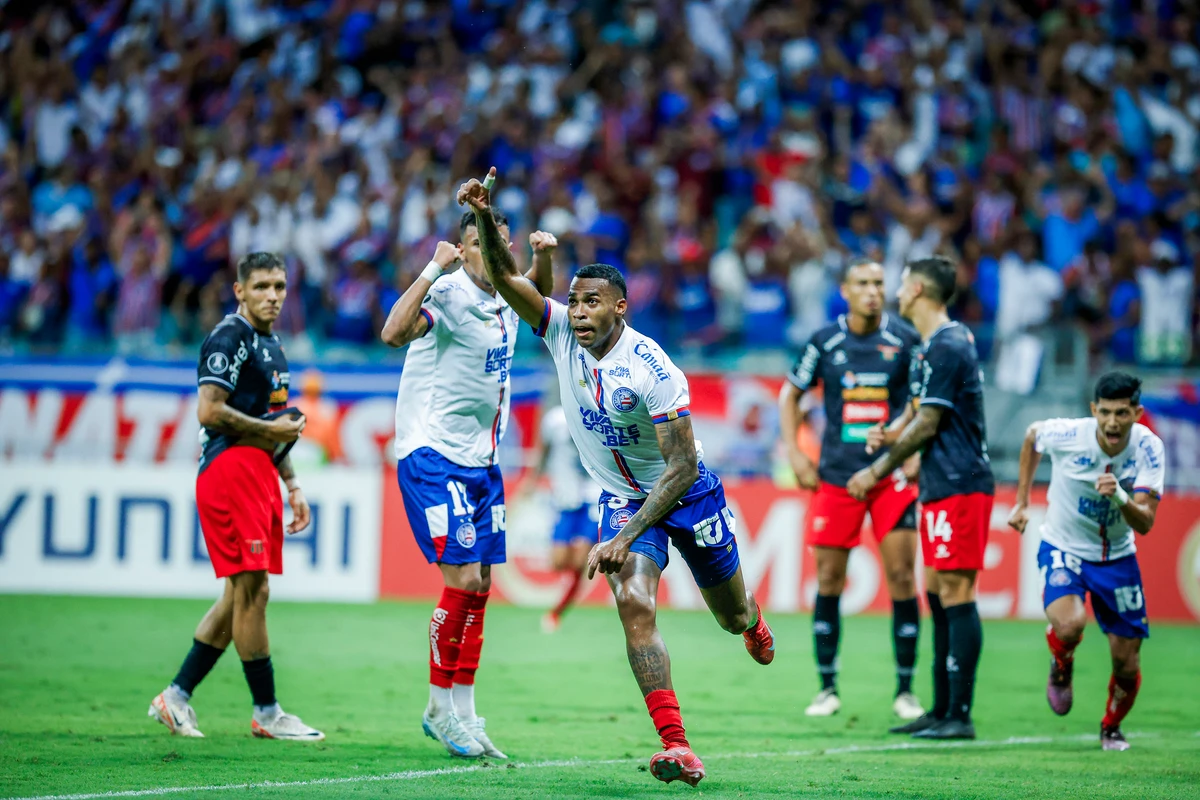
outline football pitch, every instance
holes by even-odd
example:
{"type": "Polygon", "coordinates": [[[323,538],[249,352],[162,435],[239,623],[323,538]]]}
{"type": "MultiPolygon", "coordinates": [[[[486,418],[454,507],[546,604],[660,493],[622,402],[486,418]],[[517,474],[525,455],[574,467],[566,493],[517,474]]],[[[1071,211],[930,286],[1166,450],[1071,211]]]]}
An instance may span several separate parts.
{"type": "MultiPolygon", "coordinates": [[[[808,616],[770,615],[778,640],[776,662],[765,668],[750,661],[740,638],[726,634],[703,612],[663,612],[659,621],[672,655],[675,682],[690,740],[709,772],[700,788],[659,784],[645,769],[658,743],[626,661],[616,612],[607,608],[576,609],[552,637],[540,633],[536,610],[497,605],[489,613],[477,697],[492,737],[512,761],[477,765],[453,759],[420,732],[420,719],[427,693],[427,604],[330,605],[277,603],[269,611],[278,693],[283,706],[326,732],[327,741],[313,745],[252,739],[248,693],[232,647],[192,700],[206,739],[176,739],[145,715],[149,702],[172,678],[206,602],[0,596],[0,797],[321,798],[544,798],[703,796],[713,798],[1200,798],[1200,631],[1158,624],[1143,652],[1144,685],[1124,728],[1134,748],[1124,753],[1101,753],[1097,736],[1109,671],[1105,638],[1091,626],[1077,657],[1075,710],[1066,718],[1053,717],[1043,697],[1048,658],[1040,623],[987,621],[976,716],[978,742],[916,744],[888,733],[893,682],[889,620],[881,617],[851,617],[843,623],[841,714],[811,721],[802,712],[816,690],[808,616]]],[[[929,700],[929,628],[924,619],[916,690],[929,700]]]]}

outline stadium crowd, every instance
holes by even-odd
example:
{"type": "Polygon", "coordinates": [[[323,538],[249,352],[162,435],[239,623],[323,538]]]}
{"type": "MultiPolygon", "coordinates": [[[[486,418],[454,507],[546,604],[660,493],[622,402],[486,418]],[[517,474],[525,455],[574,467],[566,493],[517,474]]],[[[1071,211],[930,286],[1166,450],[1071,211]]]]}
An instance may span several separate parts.
{"type": "Polygon", "coordinates": [[[293,292],[279,328],[301,358],[309,340],[358,347],[375,342],[385,310],[428,261],[438,240],[458,234],[452,187],[495,164],[501,174],[496,202],[513,222],[515,242],[537,227],[558,235],[563,273],[592,260],[613,263],[628,276],[635,327],[672,346],[770,348],[797,344],[841,310],[836,278],[846,261],[861,256],[882,262],[893,290],[906,259],[942,252],[961,263],[957,316],[975,325],[982,349],[1022,347],[1036,330],[1058,319],[1077,320],[1102,358],[1181,364],[1193,358],[1200,246],[1200,59],[1197,3],[1184,0],[991,0],[828,3],[676,0],[76,0],[57,4],[9,2],[0,12],[0,339],[32,348],[186,353],[231,305],[231,261],[254,249],[286,254],[293,292]]]}

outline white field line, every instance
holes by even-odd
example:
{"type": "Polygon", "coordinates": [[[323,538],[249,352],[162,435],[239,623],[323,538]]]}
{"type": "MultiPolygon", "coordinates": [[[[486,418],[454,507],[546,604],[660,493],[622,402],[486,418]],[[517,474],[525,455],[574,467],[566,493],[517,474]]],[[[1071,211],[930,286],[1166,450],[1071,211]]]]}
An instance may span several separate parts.
{"type": "MultiPolygon", "coordinates": [[[[382,782],[394,782],[507,769],[511,767],[473,765],[422,770],[411,770],[385,774],[289,781],[265,781],[197,786],[157,787],[135,790],[34,796],[7,800],[107,800],[111,798],[157,797],[177,794],[262,789],[284,789],[382,782]]],[[[1075,736],[1043,737],[1014,737],[998,740],[973,740],[938,742],[906,742],[884,745],[858,745],[777,752],[706,754],[704,760],[763,758],[791,758],[916,750],[1003,747],[1097,740],[1097,735],[1086,734],[1075,736]]],[[[512,763],[511,768],[524,769],[573,768],[638,763],[643,759],[580,760],[580,759],[512,763]]],[[[1154,733],[1131,733],[1128,738],[1145,738],[1159,736],[1154,733]]]]}

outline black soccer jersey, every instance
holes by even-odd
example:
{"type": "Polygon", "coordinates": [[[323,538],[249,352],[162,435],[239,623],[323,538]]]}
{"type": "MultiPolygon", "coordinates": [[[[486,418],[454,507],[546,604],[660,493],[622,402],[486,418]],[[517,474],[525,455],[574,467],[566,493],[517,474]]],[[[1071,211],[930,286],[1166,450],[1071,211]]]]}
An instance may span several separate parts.
{"type": "MultiPolygon", "coordinates": [[[[232,313],[216,326],[202,344],[198,365],[198,385],[213,384],[229,391],[226,405],[251,417],[260,418],[287,405],[289,385],[289,373],[286,359],[277,335],[260,333],[242,316],[232,313]]],[[[216,456],[237,442],[239,437],[205,428],[201,432],[201,455],[199,468],[202,472],[216,456]]]]}
{"type": "Polygon", "coordinates": [[[865,448],[868,429],[881,422],[886,423],[899,416],[908,397],[908,383],[912,358],[920,343],[918,332],[905,322],[885,314],[877,330],[865,336],[854,335],[849,329],[845,315],[815,333],[787,377],[797,388],[807,391],[819,383],[824,384],[824,402],[827,420],[823,438],[818,472],[822,481],[843,488],[854,473],[868,466],[877,456],[868,454],[865,448]]]}
{"type": "Polygon", "coordinates": [[[931,502],[951,496],[977,493],[994,494],[994,482],[987,450],[981,369],[972,334],[965,326],[952,321],[938,329],[925,343],[912,365],[911,392],[918,405],[937,405],[944,409],[935,435],[925,446],[921,461],[920,502],[931,502]]]}

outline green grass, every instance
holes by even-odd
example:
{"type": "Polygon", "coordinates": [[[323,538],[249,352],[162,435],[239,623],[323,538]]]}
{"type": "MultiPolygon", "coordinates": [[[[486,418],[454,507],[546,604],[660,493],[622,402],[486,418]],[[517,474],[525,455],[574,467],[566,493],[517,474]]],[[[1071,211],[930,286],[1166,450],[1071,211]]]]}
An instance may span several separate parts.
{"type": "MultiPolygon", "coordinates": [[[[0,598],[0,798],[279,781],[348,780],[315,785],[176,793],[170,797],[410,798],[660,797],[695,793],[683,784],[659,785],[644,769],[658,742],[627,666],[615,611],[595,607],[571,613],[558,636],[542,635],[536,611],[497,605],[490,611],[477,699],[494,739],[520,768],[463,765],[421,735],[419,721],[427,694],[426,605],[386,604],[371,606],[276,604],[269,611],[279,694],[284,706],[327,732],[327,742],[311,745],[254,740],[249,734],[249,699],[235,655],[228,653],[193,699],[206,739],[174,739],[144,715],[149,701],[173,677],[205,602],[17,596],[0,598]],[[395,775],[449,769],[443,774],[395,775]]],[[[987,622],[976,721],[981,742],[957,748],[879,750],[908,740],[887,735],[893,684],[888,619],[861,617],[846,620],[843,634],[842,713],[828,720],[808,720],[802,711],[816,689],[808,617],[773,615],[779,645],[775,664],[761,668],[705,614],[676,612],[659,619],[673,657],[674,677],[692,744],[709,771],[698,792],[705,797],[906,798],[1179,798],[1200,796],[1200,716],[1200,634],[1193,628],[1157,626],[1145,649],[1143,690],[1125,727],[1135,747],[1127,753],[1101,753],[1097,737],[1109,671],[1104,637],[1091,627],[1077,659],[1076,708],[1068,718],[1053,717],[1043,697],[1048,658],[1039,623],[987,622]],[[1004,742],[1010,737],[1045,737],[1034,743],[1004,742]]],[[[917,687],[928,698],[929,630],[925,627],[917,687]]]]}

